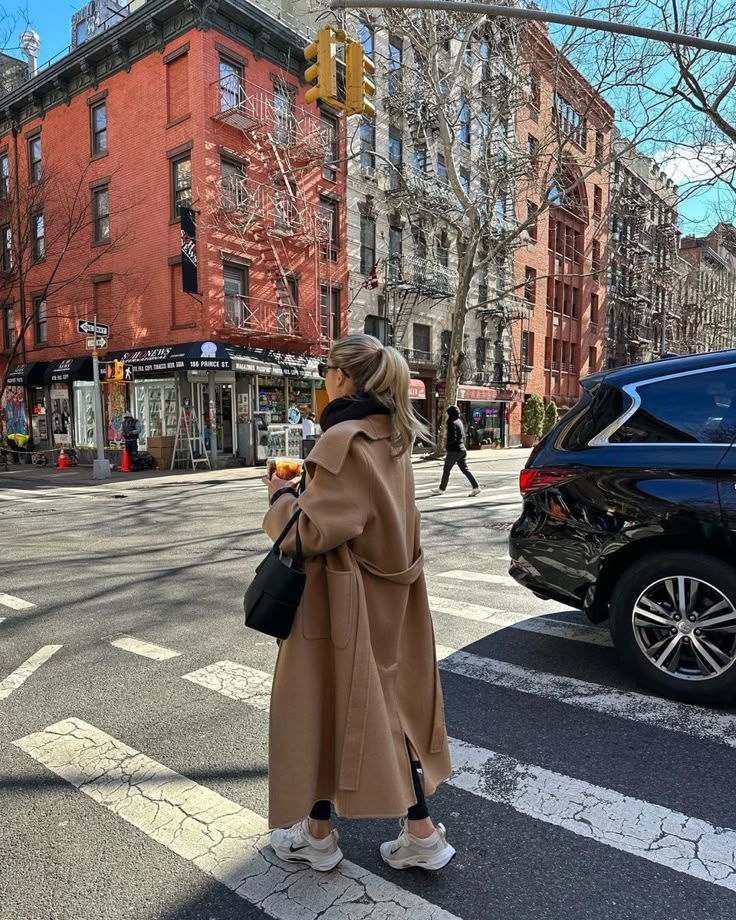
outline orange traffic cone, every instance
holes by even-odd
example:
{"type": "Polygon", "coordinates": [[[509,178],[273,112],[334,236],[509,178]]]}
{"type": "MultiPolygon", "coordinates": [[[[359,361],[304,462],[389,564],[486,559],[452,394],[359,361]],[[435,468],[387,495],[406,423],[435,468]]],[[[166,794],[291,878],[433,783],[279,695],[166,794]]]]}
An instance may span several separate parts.
{"type": "Polygon", "coordinates": [[[62,470],[67,469],[67,460],[65,452],[63,448],[60,451],[58,461],[58,469],[62,470]]]}
{"type": "Polygon", "coordinates": [[[126,473],[131,471],[130,460],[128,451],[127,447],[124,447],[122,453],[121,473],[122,472],[126,473]]]}

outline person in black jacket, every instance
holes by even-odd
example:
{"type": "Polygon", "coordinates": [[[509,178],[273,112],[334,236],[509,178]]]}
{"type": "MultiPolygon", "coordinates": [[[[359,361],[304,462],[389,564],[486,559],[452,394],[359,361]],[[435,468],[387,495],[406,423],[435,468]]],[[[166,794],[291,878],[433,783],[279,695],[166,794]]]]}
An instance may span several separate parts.
{"type": "Polygon", "coordinates": [[[448,419],[447,426],[447,452],[442,479],[439,488],[432,490],[432,495],[439,495],[444,494],[448,484],[451,471],[456,464],[460,470],[467,478],[471,486],[470,497],[477,496],[481,491],[478,483],[468,468],[466,458],[467,452],[465,431],[458,407],[453,405],[448,407],[447,412],[448,419]]]}

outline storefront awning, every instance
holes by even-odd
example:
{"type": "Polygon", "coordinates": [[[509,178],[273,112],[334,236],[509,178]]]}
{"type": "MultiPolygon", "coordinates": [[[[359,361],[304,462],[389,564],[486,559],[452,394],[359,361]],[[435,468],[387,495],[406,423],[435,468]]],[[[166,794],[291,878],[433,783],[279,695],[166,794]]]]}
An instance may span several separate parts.
{"type": "Polygon", "coordinates": [[[127,350],[107,353],[105,357],[106,361],[118,360],[133,367],[134,375],[156,374],[186,370],[231,370],[231,360],[225,345],[211,341],[199,341],[174,345],[127,350]]]}
{"type": "Polygon", "coordinates": [[[52,386],[64,386],[75,380],[82,380],[89,381],[93,379],[92,358],[87,356],[79,358],[64,359],[51,362],[46,369],[44,377],[45,383],[52,386]]]}
{"type": "Polygon", "coordinates": [[[226,346],[232,362],[232,369],[236,372],[278,376],[298,377],[304,379],[319,379],[317,358],[303,355],[292,354],[264,349],[233,346],[226,346]]]}
{"type": "Polygon", "coordinates": [[[48,362],[31,362],[17,365],[7,374],[6,381],[6,386],[25,387],[42,386],[44,379],[44,374],[48,366],[48,362]]]}
{"type": "Polygon", "coordinates": [[[495,388],[467,385],[461,385],[458,389],[458,393],[457,397],[458,401],[481,402],[511,402],[515,401],[520,397],[520,393],[517,389],[507,388],[495,388]]]}
{"type": "Polygon", "coordinates": [[[424,381],[416,379],[411,379],[409,385],[409,398],[413,400],[422,400],[426,399],[426,387],[424,381]]]}

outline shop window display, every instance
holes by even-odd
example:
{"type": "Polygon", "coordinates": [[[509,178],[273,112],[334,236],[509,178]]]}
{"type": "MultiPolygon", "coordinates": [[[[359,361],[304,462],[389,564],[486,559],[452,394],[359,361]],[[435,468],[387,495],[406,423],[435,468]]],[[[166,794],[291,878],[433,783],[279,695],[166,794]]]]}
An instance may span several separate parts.
{"type": "Polygon", "coordinates": [[[19,387],[7,387],[3,395],[3,410],[5,418],[5,434],[8,441],[20,448],[24,448],[30,438],[30,430],[26,407],[24,389],[19,387]]]}
{"type": "Polygon", "coordinates": [[[74,423],[76,435],[76,447],[95,447],[95,425],[94,382],[74,382],[74,423]]]}

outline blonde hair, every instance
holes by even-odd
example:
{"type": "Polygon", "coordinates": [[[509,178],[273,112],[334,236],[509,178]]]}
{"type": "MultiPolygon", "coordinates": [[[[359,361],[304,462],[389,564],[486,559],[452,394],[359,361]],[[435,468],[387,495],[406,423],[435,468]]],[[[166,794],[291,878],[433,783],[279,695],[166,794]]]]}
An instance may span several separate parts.
{"type": "Polygon", "coordinates": [[[417,435],[429,441],[429,431],[414,412],[409,396],[410,371],[407,362],[397,349],[384,345],[375,337],[365,334],[355,334],[337,341],[330,350],[330,363],[342,369],[354,383],[356,393],[363,393],[377,400],[389,410],[393,424],[392,445],[395,456],[399,456],[411,449],[417,435]]]}

